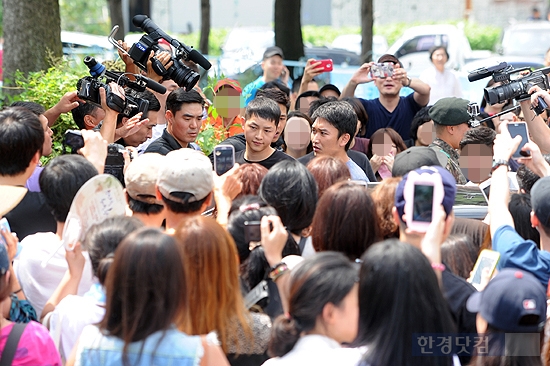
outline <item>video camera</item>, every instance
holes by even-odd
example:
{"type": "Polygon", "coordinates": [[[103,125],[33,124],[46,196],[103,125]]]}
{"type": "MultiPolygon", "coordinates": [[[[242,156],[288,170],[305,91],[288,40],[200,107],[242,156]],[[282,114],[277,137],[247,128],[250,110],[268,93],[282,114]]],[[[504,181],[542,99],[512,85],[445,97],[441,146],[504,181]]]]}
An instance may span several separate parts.
{"type": "Polygon", "coordinates": [[[127,53],[113,38],[118,29],[118,26],[114,26],[109,37],[109,41],[123,53],[129,55],[137,66],[147,72],[147,64],[152,50],[155,55],[166,50],[158,46],[158,40],[163,39],[167,41],[175,49],[174,56],[171,57],[172,65],[170,68],[166,69],[162,63],[154,57],[151,60],[153,70],[159,75],[167,79],[173,80],[178,86],[183,87],[187,90],[191,90],[199,80],[200,75],[183,64],[182,60],[191,60],[198,64],[207,70],[211,68],[210,62],[196,50],[188,46],[169,36],[157,26],[154,22],[144,15],[136,15],[133,19],[133,24],[138,27],[148,34],[142,36],[140,40],[133,45],[127,53]]]}
{"type": "Polygon", "coordinates": [[[501,62],[497,65],[486,68],[484,67],[472,71],[468,76],[468,81],[473,82],[491,76],[495,82],[501,82],[502,85],[484,89],[484,98],[489,104],[504,103],[506,100],[514,98],[519,101],[531,98],[527,91],[534,86],[538,86],[544,90],[549,89],[548,80],[546,74],[550,73],[550,67],[542,68],[535,71],[525,76],[512,80],[510,76],[525,70],[530,70],[529,67],[515,69],[510,65],[505,62],[501,62]]]}
{"type": "Polygon", "coordinates": [[[142,111],[145,119],[148,109],[149,102],[137,96],[137,92],[143,92],[147,87],[162,94],[166,93],[166,88],[150,79],[141,75],[134,75],[136,80],[132,81],[122,73],[115,72],[107,70],[105,66],[99,63],[92,57],[86,56],[84,60],[85,65],[89,68],[91,76],[85,77],[77,81],[77,91],[78,97],[101,108],[101,100],[99,90],[100,86],[104,88],[106,92],[106,102],[109,107],[124,116],[129,118],[142,111]],[[127,87],[124,99],[112,91],[108,83],[114,82],[123,87],[127,87]],[[100,81],[104,78],[104,82],[100,81]]]}

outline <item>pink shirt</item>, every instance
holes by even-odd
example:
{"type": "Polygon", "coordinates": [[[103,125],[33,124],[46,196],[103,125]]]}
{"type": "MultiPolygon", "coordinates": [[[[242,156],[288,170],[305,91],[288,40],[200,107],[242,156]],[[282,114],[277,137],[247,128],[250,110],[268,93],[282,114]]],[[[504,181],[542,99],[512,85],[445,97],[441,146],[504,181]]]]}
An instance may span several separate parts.
{"type": "MultiPolygon", "coordinates": [[[[62,365],[61,359],[52,339],[51,338],[47,329],[39,323],[31,321],[26,327],[19,341],[18,346],[12,365],[16,366],[23,365],[49,365],[62,365]]],[[[1,329],[0,340],[0,349],[3,351],[9,335],[14,325],[13,323],[1,329]]]]}

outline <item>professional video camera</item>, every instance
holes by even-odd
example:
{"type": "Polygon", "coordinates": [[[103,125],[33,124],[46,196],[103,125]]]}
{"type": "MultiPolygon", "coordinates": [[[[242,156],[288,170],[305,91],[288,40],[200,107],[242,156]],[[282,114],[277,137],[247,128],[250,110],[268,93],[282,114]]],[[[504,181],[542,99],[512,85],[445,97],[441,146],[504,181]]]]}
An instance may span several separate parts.
{"type": "Polygon", "coordinates": [[[100,86],[106,89],[106,102],[109,107],[124,116],[129,118],[142,111],[145,117],[148,110],[149,101],[137,97],[136,92],[143,92],[147,87],[161,94],[166,93],[166,88],[152,80],[141,75],[134,75],[136,80],[132,81],[122,73],[115,72],[107,70],[105,66],[97,62],[93,57],[88,56],[84,58],[85,65],[89,68],[91,76],[84,77],[77,82],[78,97],[101,108],[101,100],[99,90],[100,86]],[[108,83],[114,82],[123,87],[127,87],[124,99],[112,91],[108,83]],[[102,78],[106,82],[101,82],[102,78]]]}
{"type": "Polygon", "coordinates": [[[113,38],[118,29],[118,26],[114,26],[109,37],[109,41],[123,53],[130,56],[136,65],[143,70],[147,72],[147,65],[151,52],[154,51],[155,55],[166,50],[158,46],[158,40],[163,39],[176,49],[171,59],[173,65],[167,69],[156,57],[151,58],[153,70],[159,75],[172,80],[181,87],[183,87],[187,90],[191,90],[199,80],[199,75],[184,64],[182,60],[191,60],[198,64],[207,70],[211,68],[210,62],[196,50],[188,46],[169,36],[163,31],[150,19],[144,15],[136,15],[133,19],[133,24],[148,34],[142,36],[140,40],[133,45],[127,53],[113,38]]]}
{"type": "Polygon", "coordinates": [[[548,80],[546,74],[550,73],[550,67],[542,68],[534,71],[525,76],[516,78],[515,80],[511,80],[511,75],[526,70],[530,70],[529,67],[515,69],[510,65],[505,62],[501,62],[497,65],[485,68],[485,67],[480,68],[473,71],[468,75],[468,80],[471,82],[491,76],[495,82],[501,82],[503,85],[484,89],[484,98],[490,104],[502,103],[509,99],[514,98],[519,101],[531,98],[527,91],[534,86],[538,86],[544,90],[549,89],[548,80]]]}

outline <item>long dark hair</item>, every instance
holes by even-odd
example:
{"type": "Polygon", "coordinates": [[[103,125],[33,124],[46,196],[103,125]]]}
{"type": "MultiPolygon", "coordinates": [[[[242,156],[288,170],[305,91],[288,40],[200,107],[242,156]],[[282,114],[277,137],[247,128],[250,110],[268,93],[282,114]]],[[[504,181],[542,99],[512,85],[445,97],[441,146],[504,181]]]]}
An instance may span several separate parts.
{"type": "Polygon", "coordinates": [[[394,239],[390,239],[370,247],[362,257],[359,290],[359,304],[360,308],[358,336],[355,342],[357,346],[366,345],[368,349],[363,360],[370,365],[391,365],[395,366],[416,365],[452,365],[452,357],[412,356],[413,333],[451,333],[453,329],[450,311],[442,294],[435,274],[428,260],[417,248],[394,239]]]}
{"type": "Polygon", "coordinates": [[[117,249],[114,261],[107,275],[106,282],[106,310],[104,318],[99,325],[100,329],[110,335],[118,337],[124,341],[123,354],[123,363],[128,364],[127,350],[130,343],[144,340],[153,333],[167,330],[174,322],[186,303],[186,281],[182,263],[181,250],[173,238],[158,229],[150,228],[145,228],[134,232],[124,239],[117,249]]]}
{"type": "Polygon", "coordinates": [[[352,262],[340,253],[332,252],[318,253],[302,262],[299,266],[292,271],[290,281],[289,307],[288,316],[282,315],[277,318],[273,325],[272,334],[268,350],[269,355],[273,357],[286,355],[292,349],[300,337],[301,333],[309,331],[315,327],[318,317],[322,314],[324,306],[329,303],[337,305],[349,294],[356,282],[357,271],[352,262]]]}

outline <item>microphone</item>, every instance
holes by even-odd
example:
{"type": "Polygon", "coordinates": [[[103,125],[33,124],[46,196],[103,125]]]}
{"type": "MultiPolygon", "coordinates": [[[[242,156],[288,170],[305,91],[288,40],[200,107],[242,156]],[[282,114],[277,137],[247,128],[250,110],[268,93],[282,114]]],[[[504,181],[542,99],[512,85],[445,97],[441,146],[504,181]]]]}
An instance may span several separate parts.
{"type": "Polygon", "coordinates": [[[145,15],[137,15],[133,17],[132,21],[135,26],[140,28],[146,33],[150,34],[155,32],[177,49],[182,48],[184,49],[189,59],[200,65],[202,67],[207,70],[211,68],[211,64],[204,56],[194,49],[183,44],[178,41],[178,40],[171,37],[167,34],[150,19],[145,15]]]}
{"type": "Polygon", "coordinates": [[[151,79],[141,75],[140,75],[135,74],[137,82],[142,82],[146,84],[147,88],[151,89],[160,94],[165,94],[166,92],[166,88],[162,85],[151,79]]]}

